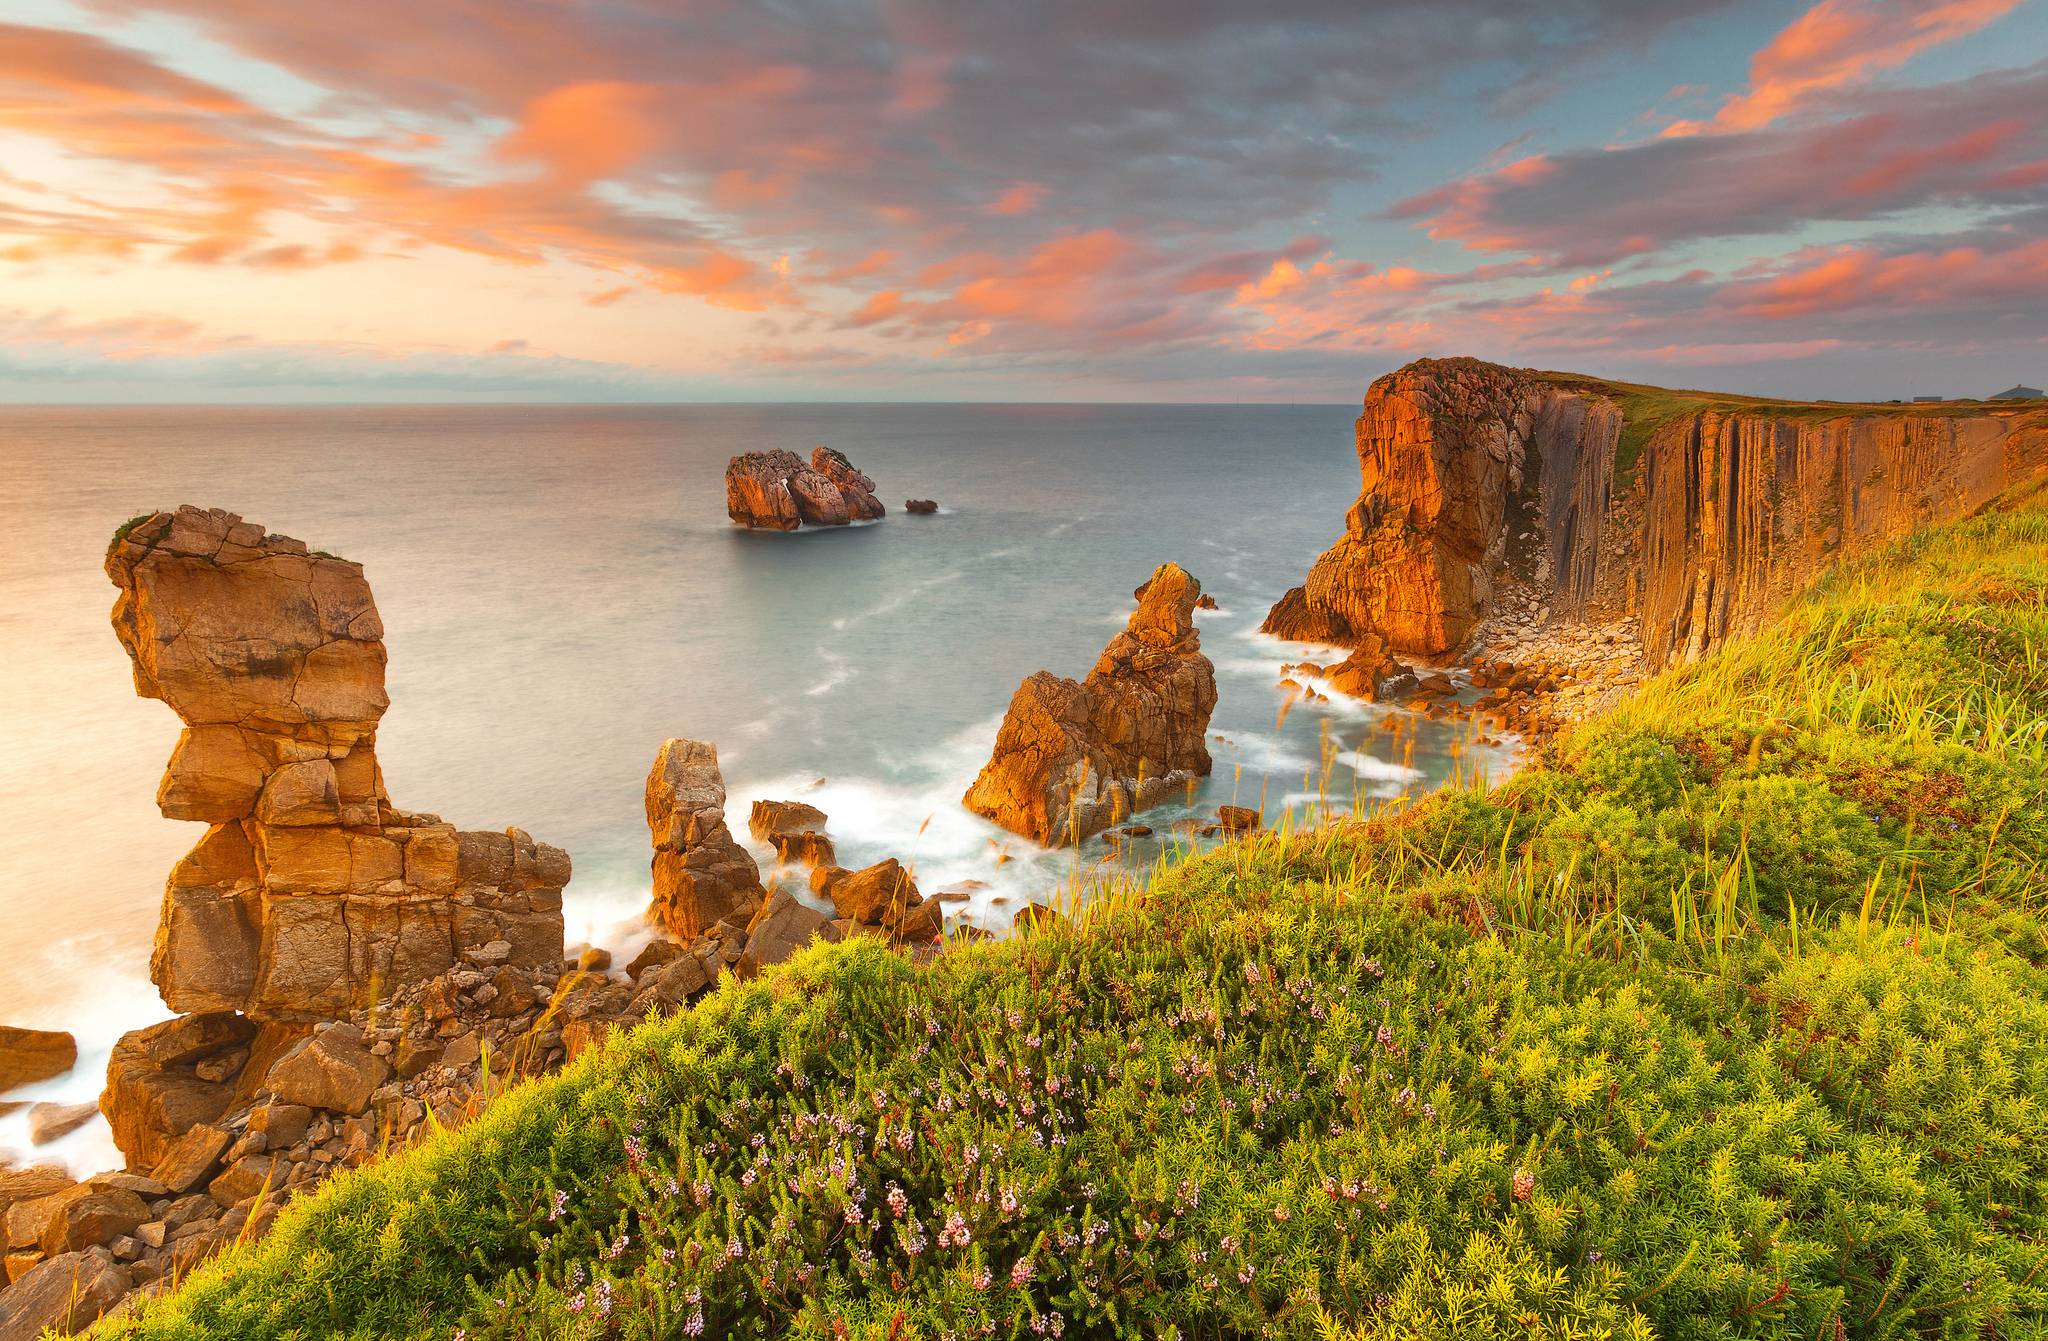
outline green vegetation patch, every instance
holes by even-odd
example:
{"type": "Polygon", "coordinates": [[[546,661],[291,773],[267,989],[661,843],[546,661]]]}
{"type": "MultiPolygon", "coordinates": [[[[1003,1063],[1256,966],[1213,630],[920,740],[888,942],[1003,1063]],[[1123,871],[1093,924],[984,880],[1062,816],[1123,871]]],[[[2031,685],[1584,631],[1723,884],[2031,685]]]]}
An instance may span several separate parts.
{"type": "Polygon", "coordinates": [[[2048,515],[2039,489],[2019,507],[1928,533],[1833,575],[1767,633],[1661,677],[1616,712],[1567,735],[1502,787],[1441,793],[1402,815],[1254,838],[1099,894],[1080,919],[999,943],[955,946],[924,970],[870,941],[820,948],[506,1096],[469,1128],[343,1178],[280,1218],[276,1230],[106,1332],[137,1337],[729,1337],[1875,1338],[2048,1336],[2048,950],[2040,930],[2048,841],[2048,515]]]}

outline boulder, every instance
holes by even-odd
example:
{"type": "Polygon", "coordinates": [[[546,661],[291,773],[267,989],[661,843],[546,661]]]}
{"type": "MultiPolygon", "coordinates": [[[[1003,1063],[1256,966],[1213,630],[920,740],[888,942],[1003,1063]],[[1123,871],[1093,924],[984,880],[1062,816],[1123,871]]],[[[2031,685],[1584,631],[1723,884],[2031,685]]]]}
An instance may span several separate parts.
{"type": "Polygon", "coordinates": [[[231,1084],[205,1080],[196,1073],[199,1062],[246,1046],[258,1031],[248,1020],[228,1012],[179,1017],[124,1034],[116,1043],[108,1062],[107,1085],[99,1101],[116,1143],[132,1167],[152,1168],[165,1158],[180,1137],[197,1124],[214,1122],[225,1112],[235,1093],[231,1084]]]}
{"type": "Polygon", "coordinates": [[[103,1243],[117,1235],[130,1233],[150,1217],[148,1206],[139,1195],[124,1188],[82,1183],[36,1201],[18,1204],[8,1212],[10,1247],[18,1236],[15,1228],[24,1218],[35,1237],[35,1245],[48,1258],[103,1243]]]}
{"type": "Polygon", "coordinates": [[[36,1200],[53,1195],[73,1185],[73,1179],[62,1169],[50,1166],[33,1166],[28,1168],[0,1171],[0,1222],[4,1219],[10,1209],[17,1204],[36,1200]]]}
{"type": "Polygon", "coordinates": [[[363,1048],[360,1033],[349,1026],[338,1025],[318,1031],[286,1051],[270,1069],[266,1080],[274,1102],[345,1114],[361,1114],[368,1106],[372,1093],[388,1079],[391,1070],[384,1060],[363,1048]]]}
{"type": "Polygon", "coordinates": [[[828,823],[825,812],[805,803],[794,801],[761,800],[753,803],[749,816],[749,831],[757,840],[768,841],[779,836],[823,831],[828,823]]]}
{"type": "Polygon", "coordinates": [[[780,449],[744,454],[730,459],[725,475],[728,515],[736,522],[755,529],[796,530],[800,525],[833,526],[882,517],[886,510],[875,496],[873,481],[854,468],[842,454],[822,446],[814,450],[809,464],[792,452],[780,449]]]}
{"type": "Polygon", "coordinates": [[[923,901],[912,876],[893,857],[850,873],[831,883],[827,892],[838,916],[866,925],[879,926],[893,924],[905,909],[923,901]]]}
{"type": "Polygon", "coordinates": [[[927,499],[908,499],[904,504],[906,512],[913,514],[935,514],[938,510],[938,505],[935,500],[927,499]]]}
{"type": "Polygon", "coordinates": [[[0,1025],[0,1091],[53,1078],[66,1072],[75,1064],[77,1055],[76,1041],[70,1033],[0,1025]]]}
{"type": "Polygon", "coordinates": [[[42,1145],[54,1141],[79,1129],[99,1115],[97,1102],[88,1102],[67,1104],[50,1102],[34,1104],[28,1112],[28,1131],[31,1144],[42,1145]]]}
{"type": "Polygon", "coordinates": [[[118,531],[107,553],[106,572],[120,593],[113,612],[114,631],[131,659],[137,693],[166,702],[185,724],[157,797],[163,814],[211,826],[167,880],[150,972],[171,1009],[192,1014],[238,1011],[260,1020],[318,1020],[442,973],[466,947],[506,938],[531,965],[560,959],[560,890],[570,877],[567,855],[517,833],[473,835],[390,805],[375,754],[375,734],[387,702],[382,624],[362,568],[223,512],[184,507],[139,518],[118,531]]]}
{"type": "Polygon", "coordinates": [[[0,1295],[0,1341],[33,1341],[48,1329],[64,1335],[81,1330],[114,1307],[130,1292],[131,1280],[105,1248],[95,1247],[82,1251],[63,1254],[36,1265],[0,1295]]]}
{"type": "Polygon", "coordinates": [[[1191,614],[1202,592],[1194,578],[1174,564],[1165,564],[1140,589],[1139,606],[1082,683],[1040,671],[1020,684],[998,733],[993,755],[963,800],[970,809],[1041,844],[1076,843],[1177,792],[1212,768],[1204,736],[1217,698],[1213,669],[1202,652],[1191,614]]]}
{"type": "Polygon", "coordinates": [[[770,895],[750,927],[744,955],[756,967],[777,964],[789,958],[816,937],[828,931],[828,918],[799,902],[785,890],[778,889],[770,895]]]}
{"type": "Polygon", "coordinates": [[[762,889],[758,865],[731,835],[724,816],[725,790],[714,744],[674,737],[661,746],[645,786],[645,810],[654,850],[652,915],[671,935],[688,942],[762,889]]]}
{"type": "Polygon", "coordinates": [[[203,1123],[192,1126],[178,1138],[152,1170],[152,1176],[165,1185],[170,1193],[178,1195],[189,1193],[209,1180],[235,1138],[226,1128],[203,1123]]]}
{"type": "Polygon", "coordinates": [[[1260,826],[1263,819],[1259,810],[1247,807],[1232,805],[1223,805],[1218,808],[1218,819],[1224,832],[1230,834],[1241,834],[1255,832],[1260,826]]]}

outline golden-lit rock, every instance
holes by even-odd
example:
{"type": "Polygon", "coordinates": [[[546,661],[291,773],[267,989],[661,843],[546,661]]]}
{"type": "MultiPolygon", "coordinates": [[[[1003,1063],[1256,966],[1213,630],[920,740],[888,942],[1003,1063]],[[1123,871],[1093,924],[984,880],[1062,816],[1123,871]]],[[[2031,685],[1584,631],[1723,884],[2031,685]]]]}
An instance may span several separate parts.
{"type": "Polygon", "coordinates": [[[209,833],[171,873],[152,959],[152,976],[174,1011],[241,1011],[257,1019],[317,1019],[446,970],[464,948],[507,937],[537,966],[560,958],[560,893],[570,874],[566,854],[529,841],[528,871],[513,869],[511,837],[493,834],[509,860],[487,880],[465,880],[457,870],[458,837],[450,827],[391,807],[375,757],[375,731],[385,709],[383,628],[361,566],[317,552],[224,512],[184,508],[139,519],[119,531],[107,554],[106,570],[120,593],[112,618],[142,694],[166,701],[186,723],[158,796],[166,816],[208,821],[209,833]]]}
{"type": "Polygon", "coordinates": [[[653,916],[672,935],[686,943],[735,910],[749,896],[763,891],[757,863],[731,835],[724,816],[726,794],[714,744],[674,737],[662,744],[645,786],[645,809],[653,846],[653,916]]]}
{"type": "Polygon", "coordinates": [[[1199,583],[1177,565],[1165,564],[1140,589],[1140,605],[1081,683],[1041,671],[1025,679],[1014,696],[998,733],[992,757],[963,799],[968,808],[1039,843],[1077,842],[1170,795],[1212,767],[1204,736],[1217,697],[1212,666],[1202,653],[1191,615],[1201,595],[1199,583]]]}

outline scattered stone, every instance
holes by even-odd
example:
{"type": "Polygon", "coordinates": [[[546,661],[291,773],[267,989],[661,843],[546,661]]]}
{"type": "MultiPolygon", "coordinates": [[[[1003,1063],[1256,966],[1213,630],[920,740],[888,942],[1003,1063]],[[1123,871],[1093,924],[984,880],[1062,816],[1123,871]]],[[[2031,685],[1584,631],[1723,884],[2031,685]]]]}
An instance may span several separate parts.
{"type": "Polygon", "coordinates": [[[1198,582],[1175,564],[1165,564],[1140,589],[1140,606],[1082,683],[1039,671],[1017,689],[998,734],[993,755],[963,800],[969,809],[1040,843],[1076,843],[1161,800],[1212,768],[1204,737],[1216,699],[1214,675],[1190,616],[1201,591],[1198,582]]]}
{"type": "Polygon", "coordinates": [[[648,969],[668,962],[685,953],[684,947],[676,941],[656,938],[643,947],[626,966],[626,972],[633,981],[639,981],[648,969]]]}

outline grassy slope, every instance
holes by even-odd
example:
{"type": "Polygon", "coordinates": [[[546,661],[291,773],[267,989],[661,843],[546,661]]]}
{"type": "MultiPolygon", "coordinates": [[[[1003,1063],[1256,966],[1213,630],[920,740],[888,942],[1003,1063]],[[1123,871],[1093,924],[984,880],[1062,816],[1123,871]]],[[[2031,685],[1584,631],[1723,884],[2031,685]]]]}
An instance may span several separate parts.
{"type": "Polygon", "coordinates": [[[2048,1336],[2048,952],[2039,915],[2048,893],[2048,489],[2011,511],[1940,529],[1834,575],[1768,633],[1657,681],[1619,711],[1553,744],[1542,763],[1494,791],[1441,794],[1401,819],[1246,841],[1104,898],[1086,924],[958,950],[922,971],[870,943],[825,948],[508,1096],[468,1129],[341,1180],[123,1329],[145,1337],[696,1335],[986,1335],[1831,1337],[2048,1336]]]}

